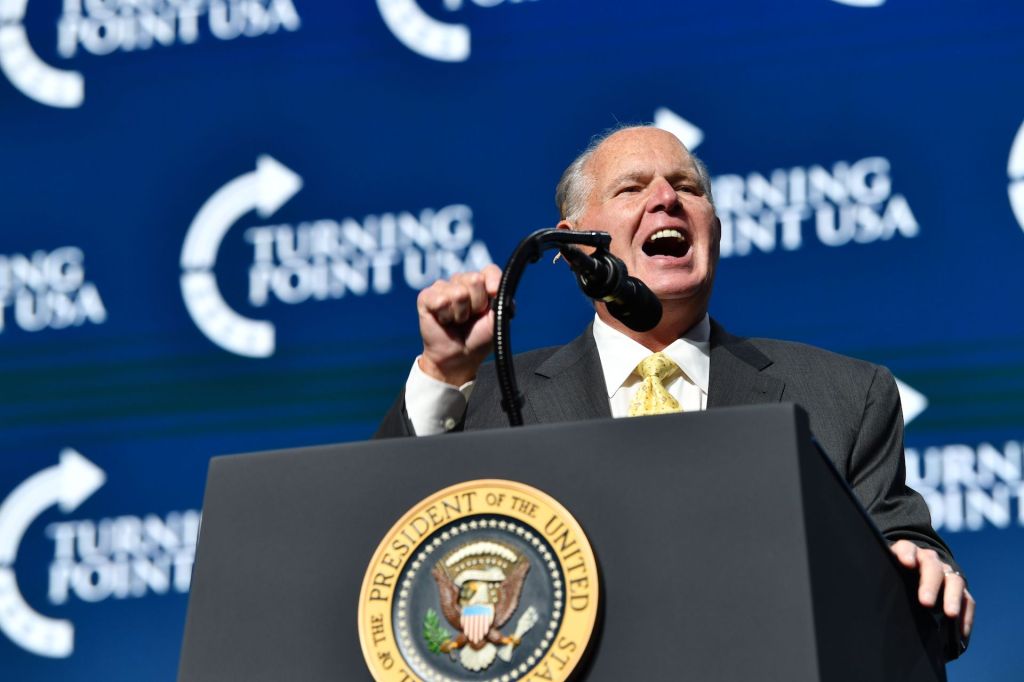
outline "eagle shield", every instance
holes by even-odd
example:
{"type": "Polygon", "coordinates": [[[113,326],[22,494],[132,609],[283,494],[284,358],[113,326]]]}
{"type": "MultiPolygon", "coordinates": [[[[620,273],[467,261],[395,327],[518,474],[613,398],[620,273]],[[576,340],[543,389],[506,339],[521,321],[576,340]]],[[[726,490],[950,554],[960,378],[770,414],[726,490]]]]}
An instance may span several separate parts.
{"type": "Polygon", "coordinates": [[[531,617],[521,623],[524,631],[505,634],[501,630],[518,610],[521,592],[530,566],[529,559],[521,552],[507,544],[490,540],[479,540],[462,545],[442,558],[433,568],[432,573],[438,587],[441,610],[448,622],[458,631],[456,636],[441,643],[437,650],[454,655],[456,650],[461,650],[458,658],[464,667],[474,671],[487,668],[497,656],[509,661],[513,649],[518,646],[524,633],[536,620],[535,610],[531,608],[531,617]]]}
{"type": "Polygon", "coordinates": [[[460,621],[462,629],[471,645],[478,645],[482,642],[489,631],[494,619],[494,607],[488,604],[468,604],[462,607],[460,621]]]}

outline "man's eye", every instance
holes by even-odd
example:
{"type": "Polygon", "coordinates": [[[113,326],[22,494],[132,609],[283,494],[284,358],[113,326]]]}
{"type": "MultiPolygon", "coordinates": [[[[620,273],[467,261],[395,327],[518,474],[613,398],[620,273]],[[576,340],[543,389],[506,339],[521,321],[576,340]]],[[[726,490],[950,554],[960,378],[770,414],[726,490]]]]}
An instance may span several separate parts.
{"type": "Polygon", "coordinates": [[[622,187],[618,190],[618,194],[627,193],[635,193],[641,191],[641,188],[637,185],[631,185],[622,187]]]}
{"type": "Polygon", "coordinates": [[[676,191],[686,192],[688,193],[695,194],[699,193],[698,188],[694,185],[686,184],[684,185],[677,186],[676,191]]]}

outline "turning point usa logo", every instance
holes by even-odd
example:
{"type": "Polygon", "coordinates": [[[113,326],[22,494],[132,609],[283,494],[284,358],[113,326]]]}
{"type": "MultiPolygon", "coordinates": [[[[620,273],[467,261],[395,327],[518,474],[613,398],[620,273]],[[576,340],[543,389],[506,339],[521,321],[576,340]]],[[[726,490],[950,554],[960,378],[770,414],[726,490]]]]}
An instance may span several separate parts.
{"type": "MultiPolygon", "coordinates": [[[[145,597],[152,595],[185,594],[189,588],[201,515],[199,510],[183,510],[165,514],[125,515],[95,520],[65,520],[47,525],[46,534],[54,543],[53,559],[48,568],[23,562],[17,568],[23,576],[34,569],[48,572],[48,601],[57,607],[73,599],[87,603],[145,597]]],[[[62,449],[58,462],[35,473],[19,484],[0,503],[0,631],[19,647],[35,655],[50,658],[68,658],[75,650],[75,626],[70,620],[52,617],[36,611],[22,595],[16,575],[16,562],[22,542],[35,520],[55,506],[65,515],[75,511],[107,482],[106,472],[71,447],[62,449]]]]}
{"type": "MultiPolygon", "coordinates": [[[[713,193],[722,228],[721,254],[724,258],[802,249],[811,239],[829,248],[888,241],[895,237],[914,238],[919,235],[920,227],[905,196],[895,191],[889,160],[878,155],[850,162],[846,160],[775,169],[767,173],[753,171],[743,174],[724,174],[712,178],[713,193]]],[[[676,135],[688,149],[693,150],[703,142],[705,136],[702,130],[666,107],[660,107],[654,114],[654,125],[676,135]]]]}
{"type": "MultiPolygon", "coordinates": [[[[205,33],[223,41],[273,34],[280,30],[295,31],[300,27],[300,18],[291,0],[63,0],[62,12],[57,21],[57,52],[61,58],[71,59],[81,51],[97,56],[105,56],[119,51],[130,52],[148,50],[155,47],[193,44],[205,33]]],[[[84,77],[79,71],[60,69],[44,62],[33,49],[24,25],[28,0],[0,0],[0,70],[19,91],[39,103],[58,108],[76,108],[82,106],[85,94],[84,77]]]]}
{"type": "MultiPolygon", "coordinates": [[[[438,208],[423,208],[416,213],[406,210],[338,219],[328,218],[248,227],[243,236],[253,249],[248,273],[248,304],[256,309],[265,306],[272,300],[289,305],[355,296],[388,294],[398,280],[415,291],[460,272],[478,270],[493,262],[485,243],[474,238],[473,211],[467,204],[452,204],[438,208]]],[[[303,178],[268,155],[260,155],[254,169],[224,184],[203,204],[187,231],[180,259],[182,296],[189,315],[203,334],[220,347],[238,355],[257,358],[271,357],[276,347],[276,327],[271,321],[246,317],[228,304],[219,288],[215,266],[222,243],[230,229],[252,210],[262,219],[268,219],[303,188],[303,178]]]]}

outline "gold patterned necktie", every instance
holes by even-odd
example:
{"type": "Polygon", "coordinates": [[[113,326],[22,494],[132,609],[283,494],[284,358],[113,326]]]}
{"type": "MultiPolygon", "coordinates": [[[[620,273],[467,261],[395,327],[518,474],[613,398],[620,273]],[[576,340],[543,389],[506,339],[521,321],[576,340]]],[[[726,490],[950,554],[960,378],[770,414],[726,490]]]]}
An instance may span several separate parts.
{"type": "Polygon", "coordinates": [[[629,417],[638,416],[673,413],[682,411],[680,404],[665,388],[663,381],[678,368],[677,364],[665,354],[658,352],[649,356],[638,364],[635,372],[644,379],[632,400],[629,409],[629,417]]]}

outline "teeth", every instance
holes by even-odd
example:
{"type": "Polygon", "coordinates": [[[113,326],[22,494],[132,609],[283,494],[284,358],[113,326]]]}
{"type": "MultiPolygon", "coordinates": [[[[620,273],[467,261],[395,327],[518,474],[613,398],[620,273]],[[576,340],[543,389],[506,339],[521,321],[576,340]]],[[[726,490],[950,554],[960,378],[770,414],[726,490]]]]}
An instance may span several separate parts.
{"type": "Polygon", "coordinates": [[[683,236],[680,232],[674,229],[663,229],[653,234],[649,239],[650,241],[654,241],[658,239],[669,237],[682,240],[683,236]]]}

